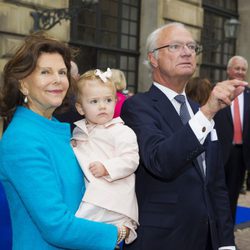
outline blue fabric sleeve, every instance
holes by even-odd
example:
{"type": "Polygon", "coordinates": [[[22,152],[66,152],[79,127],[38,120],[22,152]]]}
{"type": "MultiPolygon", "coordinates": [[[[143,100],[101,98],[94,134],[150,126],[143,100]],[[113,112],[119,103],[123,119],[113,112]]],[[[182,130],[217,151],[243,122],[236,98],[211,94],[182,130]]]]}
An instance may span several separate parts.
{"type": "MultiPolygon", "coordinates": [[[[117,229],[115,226],[91,221],[75,217],[73,213],[66,204],[64,200],[62,187],[59,185],[61,176],[57,173],[57,169],[51,166],[53,161],[50,154],[50,149],[46,149],[42,140],[37,138],[41,135],[32,135],[35,137],[28,139],[19,135],[15,140],[12,140],[11,144],[6,143],[5,151],[1,152],[5,154],[2,168],[7,178],[15,190],[34,224],[38,229],[45,240],[50,244],[60,247],[69,249],[108,250],[114,249],[117,237],[117,229]]],[[[65,153],[63,151],[59,156],[63,158],[65,153]]]]}

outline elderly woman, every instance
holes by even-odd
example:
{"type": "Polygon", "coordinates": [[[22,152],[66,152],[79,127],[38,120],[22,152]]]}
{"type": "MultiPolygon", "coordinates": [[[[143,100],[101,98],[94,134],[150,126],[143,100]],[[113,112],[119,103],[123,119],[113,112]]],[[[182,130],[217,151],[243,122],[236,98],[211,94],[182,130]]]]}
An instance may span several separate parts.
{"type": "Polygon", "coordinates": [[[70,85],[70,64],[71,58],[70,49],[64,44],[54,39],[41,34],[29,36],[4,68],[4,80],[0,94],[0,115],[7,118],[8,125],[3,135],[0,145],[0,179],[5,189],[10,209],[13,232],[13,249],[37,250],[42,249],[58,249],[111,250],[115,248],[116,242],[119,237],[119,231],[116,226],[90,221],[74,216],[85,190],[82,174],[70,145],[70,129],[69,124],[59,122],[52,116],[55,109],[62,105],[70,85]]]}

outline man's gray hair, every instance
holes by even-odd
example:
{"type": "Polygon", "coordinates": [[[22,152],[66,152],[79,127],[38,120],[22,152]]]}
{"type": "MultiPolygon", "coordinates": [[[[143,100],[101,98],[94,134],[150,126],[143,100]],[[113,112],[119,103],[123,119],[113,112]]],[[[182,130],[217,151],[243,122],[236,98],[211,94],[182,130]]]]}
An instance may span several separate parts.
{"type": "Polygon", "coordinates": [[[232,67],[233,61],[237,59],[240,60],[244,61],[246,65],[246,66],[248,70],[248,64],[247,60],[243,57],[238,55],[231,57],[228,62],[227,67],[228,68],[232,67]]]}

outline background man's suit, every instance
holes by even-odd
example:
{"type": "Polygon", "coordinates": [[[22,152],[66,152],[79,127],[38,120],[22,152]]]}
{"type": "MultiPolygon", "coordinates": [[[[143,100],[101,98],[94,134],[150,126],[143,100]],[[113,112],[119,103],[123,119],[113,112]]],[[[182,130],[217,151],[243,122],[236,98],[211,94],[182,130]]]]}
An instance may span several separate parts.
{"type": "Polygon", "coordinates": [[[230,203],[232,212],[234,218],[236,211],[238,196],[244,180],[244,176],[246,168],[250,169],[250,89],[246,88],[243,94],[244,95],[243,118],[243,134],[242,132],[243,141],[242,145],[233,145],[234,128],[231,110],[229,106],[221,110],[216,114],[214,118],[217,132],[219,140],[222,146],[223,160],[225,168],[226,182],[228,186],[229,190],[230,203]]]}
{"type": "MultiPolygon", "coordinates": [[[[143,94],[138,94],[130,98],[123,104],[121,116],[125,123],[133,129],[137,136],[140,152],[140,164],[136,176],[136,189],[139,206],[139,218],[138,239],[124,249],[137,250],[150,250],[159,249],[178,250],[182,249],[189,250],[201,250],[205,248],[209,228],[214,250],[221,246],[227,246],[234,245],[232,223],[228,210],[229,206],[228,198],[224,180],[224,174],[221,157],[218,153],[218,141],[212,141],[209,135],[203,147],[198,141],[189,124],[183,125],[179,116],[172,104],[168,99],[154,84],[149,91],[143,94]],[[207,169],[205,179],[196,161],[196,157],[205,150],[206,156],[206,163],[207,169]]],[[[195,113],[198,108],[194,103],[190,103],[195,113]]]]}

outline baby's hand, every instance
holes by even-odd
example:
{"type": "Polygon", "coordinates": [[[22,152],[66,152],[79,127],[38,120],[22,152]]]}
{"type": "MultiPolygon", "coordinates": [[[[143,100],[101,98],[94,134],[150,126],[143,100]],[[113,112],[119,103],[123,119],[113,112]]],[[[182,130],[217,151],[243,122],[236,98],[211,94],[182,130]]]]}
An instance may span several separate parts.
{"type": "Polygon", "coordinates": [[[93,162],[89,164],[89,169],[90,171],[93,175],[94,176],[97,178],[102,177],[108,175],[108,173],[106,169],[102,163],[97,161],[95,162],[93,162]]]}
{"type": "Polygon", "coordinates": [[[77,145],[77,141],[74,139],[72,139],[71,142],[72,147],[76,147],[77,145]]]}

